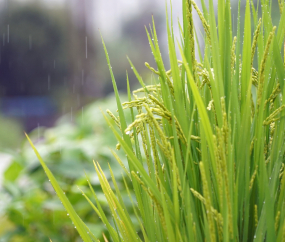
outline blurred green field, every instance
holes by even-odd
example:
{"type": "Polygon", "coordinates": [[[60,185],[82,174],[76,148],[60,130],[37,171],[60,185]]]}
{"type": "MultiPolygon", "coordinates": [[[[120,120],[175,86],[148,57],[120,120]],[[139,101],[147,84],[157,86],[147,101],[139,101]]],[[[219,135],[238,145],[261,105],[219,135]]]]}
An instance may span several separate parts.
{"type": "MultiPolygon", "coordinates": [[[[90,104],[80,110],[71,121],[70,114],[62,116],[52,128],[38,128],[29,133],[29,135],[40,151],[48,165],[59,181],[63,189],[74,205],[77,212],[90,226],[93,233],[100,237],[106,229],[99,221],[99,219],[82,195],[78,187],[90,194],[86,187],[87,183],[84,171],[89,178],[102,203],[107,205],[99,184],[92,161],[99,161],[106,172],[106,176],[110,178],[108,170],[108,163],[114,168],[114,174],[121,184],[123,194],[122,177],[122,171],[109,149],[116,147],[116,141],[101,113],[100,108],[104,110],[109,109],[116,114],[116,104],[114,96],[110,96],[102,100],[90,104]]],[[[6,225],[0,229],[0,241],[38,241],[48,242],[50,237],[53,241],[60,241],[65,242],[78,241],[78,235],[64,208],[60,202],[26,139],[22,139],[16,148],[16,142],[11,138],[11,143],[15,146],[6,146],[7,150],[18,148],[19,152],[10,152],[11,162],[3,174],[3,181],[0,193],[0,213],[1,223],[6,225]]],[[[20,125],[11,122],[11,129],[16,132],[14,137],[22,137],[20,125]]],[[[119,152],[119,156],[123,161],[125,155],[119,152]]],[[[4,143],[5,137],[1,137],[4,143]]],[[[5,130],[1,131],[5,134],[5,130]]]]}
{"type": "Polygon", "coordinates": [[[23,140],[24,134],[24,130],[22,124],[21,126],[21,122],[14,118],[10,118],[2,116],[0,116],[0,153],[6,150],[14,150],[20,147],[20,145],[23,140]]]}

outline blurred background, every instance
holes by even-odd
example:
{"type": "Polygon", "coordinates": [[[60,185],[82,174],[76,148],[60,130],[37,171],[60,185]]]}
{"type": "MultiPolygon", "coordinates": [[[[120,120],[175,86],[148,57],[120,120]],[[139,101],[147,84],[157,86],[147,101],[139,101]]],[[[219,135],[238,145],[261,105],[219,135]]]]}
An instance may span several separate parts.
{"type": "MultiPolygon", "coordinates": [[[[26,0],[0,0],[0,26],[1,34],[0,57],[0,76],[1,118],[9,118],[7,124],[21,123],[20,134],[24,130],[28,132],[39,126],[52,126],[59,115],[67,113],[74,113],[85,104],[103,97],[112,92],[112,87],[101,42],[100,32],[107,45],[119,89],[124,89],[126,85],[125,73],[129,66],[126,57],[127,53],[140,72],[144,73],[142,60],[152,62],[150,51],[144,51],[148,48],[148,42],[145,32],[144,25],[148,26],[153,14],[158,26],[158,34],[162,35],[160,25],[164,23],[164,1],[146,1],[84,0],[36,0],[32,1],[26,0]]],[[[0,146],[7,146],[7,143],[17,145],[17,141],[8,141],[14,137],[10,134],[0,140],[0,146]]],[[[135,82],[131,72],[132,86],[135,82]]],[[[1,132],[3,138],[7,132],[1,132]]]]}
{"type": "MultiPolygon", "coordinates": [[[[24,136],[24,132],[28,133],[48,165],[59,181],[78,213],[89,226],[95,235],[99,237],[106,231],[90,207],[83,198],[76,185],[88,193],[84,169],[90,178],[93,188],[100,194],[100,187],[92,165],[92,160],[98,160],[104,170],[108,170],[108,162],[114,168],[117,164],[109,149],[115,149],[116,141],[105,123],[99,108],[104,111],[108,108],[116,114],[116,105],[113,95],[112,84],[102,44],[101,34],[106,44],[118,87],[122,94],[126,91],[126,71],[128,71],[131,89],[136,89],[138,83],[131,69],[126,56],[129,57],[146,83],[151,83],[151,74],[143,64],[147,62],[156,68],[150,49],[145,29],[151,22],[154,16],[160,46],[166,68],[169,68],[165,19],[165,1],[159,0],[0,0],[0,242],[47,241],[81,241],[75,229],[59,201],[24,136]]],[[[174,33],[179,36],[177,19],[181,20],[181,1],[173,1],[174,33]]],[[[203,30],[196,12],[194,11],[195,22],[199,43],[203,47],[203,30]]],[[[236,24],[237,2],[232,0],[234,25],[236,24]]],[[[123,189],[121,169],[117,168],[115,175],[123,189]]],[[[279,12],[277,1],[273,5],[272,11],[279,12]]],[[[117,150],[118,155],[124,160],[124,155],[117,150]]],[[[106,202],[102,194],[102,203],[106,202]]],[[[244,12],[241,6],[242,17],[244,12]]],[[[200,2],[196,1],[199,7],[200,2]]]]}

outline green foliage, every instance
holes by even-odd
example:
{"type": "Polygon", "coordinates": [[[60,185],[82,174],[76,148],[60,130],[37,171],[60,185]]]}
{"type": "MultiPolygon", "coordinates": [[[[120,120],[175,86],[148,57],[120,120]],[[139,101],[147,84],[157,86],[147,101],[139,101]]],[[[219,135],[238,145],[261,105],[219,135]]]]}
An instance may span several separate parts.
{"type": "MultiPolygon", "coordinates": [[[[278,28],[272,26],[270,1],[261,0],[261,4],[257,7],[250,1],[246,0],[244,31],[239,27],[241,17],[238,13],[237,33],[232,32],[231,5],[230,0],[219,0],[216,20],[213,2],[209,0],[209,8],[201,1],[203,8],[200,15],[205,31],[205,43],[203,57],[199,44],[194,41],[196,37],[193,22],[193,12],[197,7],[192,0],[183,0],[183,20],[181,32],[182,42],[177,44],[183,61],[178,61],[175,49],[176,43],[171,24],[167,21],[168,45],[171,70],[166,71],[161,56],[154,21],[147,32],[151,49],[157,65],[157,70],[146,64],[155,74],[153,85],[146,85],[131,63],[132,67],[143,88],[133,91],[133,98],[128,88],[128,102],[122,103],[119,96],[106,48],[103,42],[115,92],[119,117],[103,115],[127,156],[128,167],[121,163],[127,176],[124,180],[137,219],[132,219],[124,201],[116,179],[111,175],[114,168],[110,168],[112,183],[106,177],[100,162],[93,163],[112,216],[112,220],[106,219],[106,212],[102,210],[98,195],[94,192],[95,203],[89,200],[88,194],[83,194],[106,227],[111,241],[285,241],[285,224],[284,127],[284,115],[285,99],[283,47],[285,30],[285,20],[284,1],[280,0],[280,20],[278,28]],[[124,109],[130,109],[133,122],[127,125],[124,109]],[[257,59],[258,68],[253,69],[253,59],[257,59]],[[252,26],[256,30],[253,37],[251,30],[252,26]],[[200,59],[196,54],[197,47],[200,59]],[[257,16],[261,16],[260,23],[257,16]]],[[[52,184],[57,190],[57,183],[52,184]]],[[[52,174],[46,173],[52,179],[52,174]]]]}
{"type": "MultiPolygon", "coordinates": [[[[109,163],[114,169],[114,175],[121,189],[123,197],[126,201],[127,196],[121,176],[122,172],[111,153],[109,147],[114,147],[116,142],[101,113],[100,108],[106,109],[107,107],[114,113],[116,109],[114,96],[95,102],[85,107],[73,118],[69,115],[62,117],[53,128],[40,128],[33,131],[30,136],[52,172],[57,178],[59,184],[80,216],[88,225],[93,234],[100,238],[106,229],[94,215],[93,209],[83,197],[79,188],[91,195],[91,191],[86,190],[87,181],[84,177],[84,170],[88,176],[108,219],[112,216],[106,209],[106,201],[101,191],[99,181],[95,176],[95,170],[90,160],[100,160],[102,166],[106,171],[109,163]]],[[[74,228],[79,226],[72,224],[67,213],[71,216],[71,211],[66,212],[63,206],[57,198],[39,163],[28,142],[22,144],[21,153],[12,155],[12,161],[4,173],[3,187],[0,200],[7,202],[4,208],[5,216],[1,218],[9,226],[1,231],[0,240],[11,241],[49,241],[49,237],[54,241],[77,241],[79,236],[74,228]]],[[[121,151],[118,155],[122,161],[124,156],[121,151]]],[[[112,177],[107,171],[106,176],[112,177]]],[[[127,207],[131,206],[130,202],[127,207]]]]}
{"type": "Polygon", "coordinates": [[[12,118],[8,118],[1,115],[0,116],[0,152],[2,152],[8,149],[14,149],[19,147],[21,142],[23,139],[22,128],[20,122],[17,120],[12,118]],[[11,132],[7,132],[8,129],[11,132]]]}

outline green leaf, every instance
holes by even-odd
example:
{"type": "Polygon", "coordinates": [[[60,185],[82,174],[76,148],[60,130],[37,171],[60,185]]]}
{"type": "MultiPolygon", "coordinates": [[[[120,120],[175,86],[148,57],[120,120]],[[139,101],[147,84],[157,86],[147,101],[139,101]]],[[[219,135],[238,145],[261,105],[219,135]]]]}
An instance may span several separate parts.
{"type": "Polygon", "coordinates": [[[90,231],[77,214],[73,207],[64,193],[53,175],[43,160],[35,147],[27,134],[25,134],[30,144],[41,164],[54,189],[65,208],[67,212],[75,226],[75,227],[80,235],[84,242],[91,242],[93,241],[90,236],[90,231]]]}

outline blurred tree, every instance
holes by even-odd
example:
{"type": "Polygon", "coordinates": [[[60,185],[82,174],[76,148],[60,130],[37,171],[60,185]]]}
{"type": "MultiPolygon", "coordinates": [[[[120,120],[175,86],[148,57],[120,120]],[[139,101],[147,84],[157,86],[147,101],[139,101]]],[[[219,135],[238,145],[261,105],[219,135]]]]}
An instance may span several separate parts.
{"type": "Polygon", "coordinates": [[[2,96],[19,96],[42,95],[47,95],[51,91],[63,85],[63,77],[67,75],[69,63],[68,56],[68,51],[66,43],[65,31],[64,26],[67,20],[67,14],[62,10],[51,13],[43,9],[38,5],[26,5],[19,8],[12,6],[9,11],[2,11],[2,15],[0,28],[3,35],[2,42],[0,49],[1,53],[0,74],[0,83],[2,96]]]}
{"type": "MultiPolygon", "coordinates": [[[[84,31],[73,23],[71,14],[68,8],[57,8],[49,9],[37,2],[21,4],[12,1],[8,1],[8,5],[0,10],[0,32],[2,35],[0,47],[0,83],[1,111],[8,116],[16,116],[21,118],[26,124],[26,130],[31,130],[39,125],[51,126],[64,105],[66,105],[65,113],[80,107],[86,102],[82,97],[84,79],[88,75],[88,71],[85,53],[87,50],[85,44],[85,33],[82,38],[82,31],[84,31]],[[83,53],[84,57],[80,59],[79,53],[83,53]]],[[[94,50],[94,39],[90,37],[88,46],[88,54],[90,59],[95,59],[94,50]]]]}

